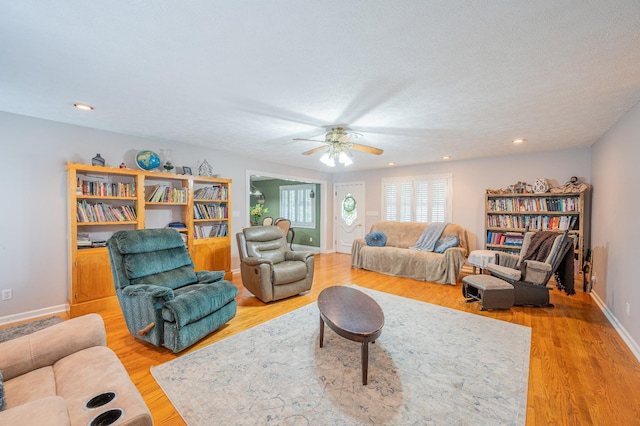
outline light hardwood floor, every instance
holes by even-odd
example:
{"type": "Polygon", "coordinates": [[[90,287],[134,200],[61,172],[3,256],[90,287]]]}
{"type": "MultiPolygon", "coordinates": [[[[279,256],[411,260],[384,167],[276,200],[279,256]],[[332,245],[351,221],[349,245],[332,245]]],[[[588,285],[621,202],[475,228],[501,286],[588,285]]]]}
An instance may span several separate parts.
{"type": "Polygon", "coordinates": [[[350,256],[341,254],[317,254],[313,289],[306,294],[269,304],[260,302],[242,287],[239,273],[233,279],[239,290],[237,316],[220,329],[179,355],[138,341],[128,333],[121,312],[117,310],[100,312],[106,323],[108,344],[118,355],[150,408],[156,425],[184,425],[182,420],[150,374],[150,367],[211,344],[273,318],[315,301],[323,288],[333,285],[354,284],[479,315],[532,327],[532,339],[527,412],[527,425],[640,425],[640,364],[588,294],[578,291],[577,295],[567,296],[555,289],[551,291],[551,301],[556,308],[532,308],[514,307],[509,311],[480,312],[478,303],[467,304],[461,294],[461,285],[452,286],[398,278],[350,268],[350,256]]]}

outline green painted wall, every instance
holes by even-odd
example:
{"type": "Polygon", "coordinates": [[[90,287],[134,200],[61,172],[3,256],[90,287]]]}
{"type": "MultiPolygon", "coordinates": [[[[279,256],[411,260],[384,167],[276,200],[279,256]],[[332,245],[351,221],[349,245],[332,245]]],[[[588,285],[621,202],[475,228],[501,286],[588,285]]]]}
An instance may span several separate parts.
{"type": "MultiPolygon", "coordinates": [[[[254,187],[261,191],[266,200],[264,206],[270,210],[265,216],[271,216],[275,219],[280,217],[279,206],[279,190],[280,186],[305,184],[309,184],[308,182],[274,179],[273,180],[253,181],[251,183],[254,187]]],[[[296,227],[295,230],[294,244],[316,247],[320,247],[320,230],[319,226],[320,214],[320,184],[315,184],[314,193],[315,191],[316,224],[316,228],[304,228],[296,227]]],[[[256,204],[256,197],[252,195],[250,198],[251,207],[256,204]]]]}

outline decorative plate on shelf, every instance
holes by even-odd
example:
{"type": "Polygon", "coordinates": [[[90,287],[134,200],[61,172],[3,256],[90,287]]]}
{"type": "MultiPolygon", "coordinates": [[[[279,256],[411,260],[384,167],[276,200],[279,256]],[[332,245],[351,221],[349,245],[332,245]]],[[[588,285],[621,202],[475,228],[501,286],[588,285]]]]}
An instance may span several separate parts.
{"type": "Polygon", "coordinates": [[[141,170],[149,171],[155,169],[159,167],[161,162],[158,154],[152,151],[148,150],[140,150],[136,155],[136,163],[141,170]]]}

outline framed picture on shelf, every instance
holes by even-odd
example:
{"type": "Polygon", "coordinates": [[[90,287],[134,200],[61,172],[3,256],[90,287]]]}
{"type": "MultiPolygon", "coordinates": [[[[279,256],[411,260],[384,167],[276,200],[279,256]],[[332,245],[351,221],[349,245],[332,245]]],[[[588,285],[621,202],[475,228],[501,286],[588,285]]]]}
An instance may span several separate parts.
{"type": "Polygon", "coordinates": [[[183,171],[183,174],[188,175],[192,175],[192,172],[191,167],[184,166],[182,167],[183,171]]]}

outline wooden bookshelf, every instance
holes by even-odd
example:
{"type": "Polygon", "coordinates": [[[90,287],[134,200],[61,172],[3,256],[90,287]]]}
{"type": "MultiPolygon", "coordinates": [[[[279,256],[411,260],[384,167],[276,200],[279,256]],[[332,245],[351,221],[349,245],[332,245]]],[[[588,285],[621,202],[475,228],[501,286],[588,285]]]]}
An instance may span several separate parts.
{"type": "Polygon", "coordinates": [[[485,229],[485,248],[515,253],[519,252],[521,245],[509,245],[509,241],[517,243],[517,235],[523,235],[526,229],[535,230],[549,230],[561,232],[568,228],[570,234],[578,237],[575,249],[575,274],[581,273],[590,245],[590,224],[591,194],[589,190],[578,193],[505,194],[486,194],[485,210],[486,214],[485,229]]]}
{"type": "Polygon", "coordinates": [[[115,168],[68,163],[69,280],[68,285],[68,312],[71,317],[118,307],[107,249],[99,243],[104,242],[116,231],[126,229],[165,228],[170,222],[182,222],[186,227],[176,229],[182,235],[197,270],[225,270],[225,279],[231,279],[231,240],[230,236],[231,180],[226,179],[115,168]],[[215,217],[195,218],[194,208],[197,204],[216,212],[215,217]],[[195,199],[194,192],[204,193],[217,193],[217,198],[195,199]],[[95,244],[88,246],[82,246],[86,236],[95,244]],[[159,187],[163,192],[150,201],[153,193],[159,187]]]}

